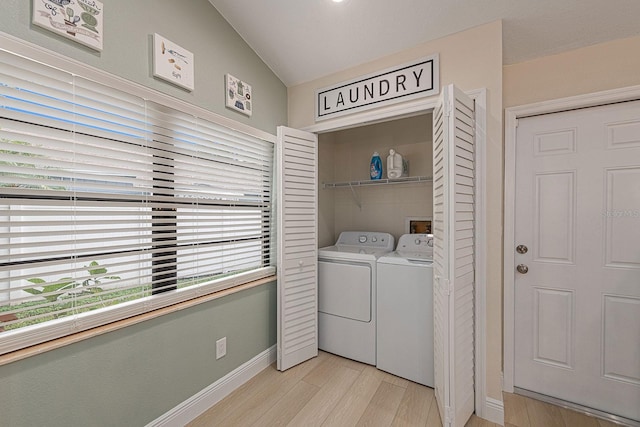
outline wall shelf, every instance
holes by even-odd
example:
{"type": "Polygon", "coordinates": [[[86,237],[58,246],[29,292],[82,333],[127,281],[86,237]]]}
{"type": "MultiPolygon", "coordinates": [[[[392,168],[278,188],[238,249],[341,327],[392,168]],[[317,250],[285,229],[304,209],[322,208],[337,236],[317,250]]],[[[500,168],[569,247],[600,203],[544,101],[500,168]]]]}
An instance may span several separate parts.
{"type": "Polygon", "coordinates": [[[374,186],[381,185],[400,184],[422,182],[432,182],[432,176],[416,176],[412,177],[406,177],[394,179],[365,180],[327,183],[323,183],[323,189],[344,188],[349,188],[351,191],[353,199],[357,206],[362,210],[362,205],[354,187],[374,186]]]}
{"type": "Polygon", "coordinates": [[[349,188],[361,186],[370,186],[381,185],[398,184],[420,182],[432,182],[432,176],[415,176],[413,177],[406,177],[394,179],[365,180],[355,181],[351,181],[327,183],[323,183],[323,189],[340,188],[349,188]]]}

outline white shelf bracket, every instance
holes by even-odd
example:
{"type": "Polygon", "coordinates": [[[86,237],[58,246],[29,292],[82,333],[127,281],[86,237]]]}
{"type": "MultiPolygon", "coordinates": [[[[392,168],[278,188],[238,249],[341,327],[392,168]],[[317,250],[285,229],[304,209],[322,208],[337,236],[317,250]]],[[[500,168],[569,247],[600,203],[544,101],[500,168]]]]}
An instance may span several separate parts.
{"type": "Polygon", "coordinates": [[[351,191],[354,201],[360,210],[362,210],[362,207],[361,202],[352,184],[350,183],[349,182],[349,187],[351,191]]]}

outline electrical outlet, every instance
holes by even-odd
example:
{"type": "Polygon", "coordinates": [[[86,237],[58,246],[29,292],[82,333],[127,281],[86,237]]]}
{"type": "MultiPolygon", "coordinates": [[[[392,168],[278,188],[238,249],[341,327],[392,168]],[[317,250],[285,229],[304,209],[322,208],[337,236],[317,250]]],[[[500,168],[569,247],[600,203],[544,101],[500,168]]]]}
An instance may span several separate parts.
{"type": "Polygon", "coordinates": [[[224,337],[216,341],[216,359],[220,359],[226,355],[226,337],[224,337]]]}

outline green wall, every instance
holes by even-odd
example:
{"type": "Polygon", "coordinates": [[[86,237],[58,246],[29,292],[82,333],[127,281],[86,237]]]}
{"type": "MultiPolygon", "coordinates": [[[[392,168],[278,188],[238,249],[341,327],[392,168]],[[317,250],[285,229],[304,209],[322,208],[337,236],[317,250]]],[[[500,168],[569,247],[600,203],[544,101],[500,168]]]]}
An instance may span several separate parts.
{"type": "Polygon", "coordinates": [[[216,300],[35,356],[0,367],[0,427],[47,426],[143,426],[192,396],[274,344],[276,340],[276,283],[272,282],[216,300]],[[219,360],[215,360],[215,340],[227,336],[227,355],[219,360]]]}
{"type": "Polygon", "coordinates": [[[167,94],[254,127],[275,134],[277,125],[287,125],[287,88],[250,48],[207,0],[101,0],[104,6],[104,51],[98,52],[59,35],[31,24],[32,10],[32,0],[2,0],[2,12],[0,16],[0,30],[6,33],[100,69],[167,94]],[[152,36],[155,32],[193,53],[195,66],[195,90],[190,92],[152,76],[152,36]],[[227,72],[251,85],[253,93],[253,114],[251,118],[224,107],[224,76],[227,72]]]}
{"type": "MultiPolygon", "coordinates": [[[[272,283],[252,289],[0,367],[0,426],[142,426],[158,417],[273,345],[276,340],[276,283],[272,283]],[[227,336],[228,356],[215,361],[215,340],[227,336]]],[[[170,95],[237,121],[274,134],[277,126],[287,122],[287,89],[282,83],[206,0],[103,0],[105,37],[103,52],[98,52],[31,24],[31,0],[3,0],[0,16],[0,31],[97,68],[170,95]],[[152,33],[158,33],[195,54],[195,91],[189,92],[153,77],[151,65],[152,33]],[[252,85],[254,113],[250,118],[224,107],[224,73],[230,73],[252,85]]]]}

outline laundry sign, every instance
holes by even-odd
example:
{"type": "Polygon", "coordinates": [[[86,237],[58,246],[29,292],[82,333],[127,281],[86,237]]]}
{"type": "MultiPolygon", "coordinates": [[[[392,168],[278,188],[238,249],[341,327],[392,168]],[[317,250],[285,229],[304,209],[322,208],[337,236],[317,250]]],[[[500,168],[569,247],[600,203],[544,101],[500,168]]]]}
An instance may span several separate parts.
{"type": "Polygon", "coordinates": [[[321,89],[316,92],[316,121],[340,116],[383,106],[438,94],[439,90],[439,58],[438,53],[409,63],[393,67],[321,89]]]}

